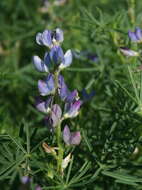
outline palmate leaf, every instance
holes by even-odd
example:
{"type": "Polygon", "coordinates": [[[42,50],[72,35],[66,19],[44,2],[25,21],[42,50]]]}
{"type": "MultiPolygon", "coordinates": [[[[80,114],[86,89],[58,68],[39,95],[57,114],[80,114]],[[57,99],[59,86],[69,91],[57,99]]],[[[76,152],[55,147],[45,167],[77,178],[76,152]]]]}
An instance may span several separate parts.
{"type": "Polygon", "coordinates": [[[1,154],[0,157],[0,168],[1,166],[0,173],[0,180],[6,179],[12,172],[16,173],[15,172],[19,165],[23,162],[25,158],[23,152],[19,151],[19,149],[15,150],[13,148],[13,147],[7,144],[2,144],[0,147],[1,154]],[[14,154],[13,151],[13,149],[14,150],[14,154]]]}

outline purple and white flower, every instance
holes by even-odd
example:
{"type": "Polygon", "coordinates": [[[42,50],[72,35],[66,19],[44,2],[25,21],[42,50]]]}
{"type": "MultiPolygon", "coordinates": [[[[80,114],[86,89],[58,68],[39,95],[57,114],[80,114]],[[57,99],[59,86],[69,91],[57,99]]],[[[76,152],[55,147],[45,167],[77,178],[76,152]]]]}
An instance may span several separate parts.
{"type": "Polygon", "coordinates": [[[81,141],[81,136],[79,131],[75,132],[70,132],[70,130],[68,126],[67,125],[64,127],[63,134],[63,138],[64,142],[68,145],[79,145],[81,141]]]}
{"type": "Polygon", "coordinates": [[[65,53],[64,58],[62,62],[59,66],[60,71],[61,70],[65,68],[70,66],[72,62],[73,57],[72,54],[71,50],[69,50],[65,53]]]}
{"type": "Polygon", "coordinates": [[[42,72],[47,72],[48,74],[49,70],[50,62],[51,62],[50,58],[49,53],[46,53],[44,57],[44,61],[38,56],[33,56],[33,63],[35,67],[37,70],[37,71],[42,72]]]}
{"type": "Polygon", "coordinates": [[[75,90],[71,92],[69,90],[67,87],[66,83],[65,85],[64,77],[61,75],[59,75],[58,80],[58,91],[59,95],[62,100],[67,102],[71,102],[78,99],[78,94],[77,90],[75,90]]]}
{"type": "Polygon", "coordinates": [[[128,35],[131,40],[131,41],[135,42],[139,42],[137,43],[142,42],[142,30],[138,27],[137,26],[134,32],[130,31],[128,31],[128,35]]]}
{"type": "Polygon", "coordinates": [[[82,106],[82,101],[81,100],[77,100],[77,101],[69,103],[66,103],[65,106],[65,111],[64,118],[72,118],[77,116],[79,112],[80,108],[81,104],[82,106]]]}
{"type": "Polygon", "coordinates": [[[55,31],[47,30],[46,30],[42,33],[38,33],[36,36],[36,40],[37,44],[46,46],[50,48],[52,48],[54,46],[58,45],[62,42],[63,42],[64,39],[63,32],[61,29],[57,28],[55,31]]]}
{"type": "Polygon", "coordinates": [[[41,98],[38,98],[36,101],[36,107],[38,111],[45,113],[49,113],[51,109],[50,108],[50,104],[52,100],[52,97],[47,97],[49,98],[45,101],[41,100],[41,98]]]}
{"type": "Polygon", "coordinates": [[[130,57],[135,57],[139,56],[139,53],[135,51],[125,47],[120,47],[120,52],[124,55],[130,57]]]}
{"type": "Polygon", "coordinates": [[[44,96],[48,95],[53,94],[55,90],[54,79],[52,74],[49,74],[45,80],[39,80],[38,83],[38,87],[40,94],[40,95],[44,96]]]}

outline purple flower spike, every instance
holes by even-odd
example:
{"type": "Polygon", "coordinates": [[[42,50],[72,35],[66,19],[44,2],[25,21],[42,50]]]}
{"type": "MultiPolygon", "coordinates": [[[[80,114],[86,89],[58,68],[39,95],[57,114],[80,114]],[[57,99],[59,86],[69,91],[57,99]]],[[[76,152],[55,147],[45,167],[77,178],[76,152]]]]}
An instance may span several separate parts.
{"type": "Polygon", "coordinates": [[[50,107],[49,107],[52,100],[52,98],[50,97],[45,101],[44,101],[39,98],[36,100],[36,106],[37,110],[44,113],[48,113],[50,111],[50,107]]]}
{"type": "Polygon", "coordinates": [[[42,33],[38,33],[36,36],[36,42],[40,45],[44,45],[48,47],[51,47],[52,43],[52,35],[51,37],[52,32],[50,30],[46,30],[42,33]]]}
{"type": "Polygon", "coordinates": [[[41,80],[38,81],[38,88],[41,95],[44,96],[48,95],[53,93],[55,89],[54,85],[54,81],[53,76],[52,74],[49,74],[45,81],[41,80]]]}
{"type": "Polygon", "coordinates": [[[68,103],[65,105],[65,109],[66,113],[64,116],[66,118],[71,117],[69,118],[76,117],[78,114],[79,110],[82,103],[82,101],[80,100],[78,100],[73,103],[68,103]]]}
{"type": "Polygon", "coordinates": [[[75,132],[72,132],[71,134],[69,127],[67,125],[64,127],[63,134],[63,138],[64,142],[68,145],[79,145],[81,140],[81,136],[79,131],[75,132]]]}
{"type": "Polygon", "coordinates": [[[134,57],[139,56],[139,53],[130,49],[125,47],[121,47],[120,50],[123,54],[124,55],[130,57],[134,57]]]}
{"type": "Polygon", "coordinates": [[[30,181],[30,177],[28,176],[23,176],[21,179],[21,183],[24,184],[28,184],[30,181]]]}
{"type": "Polygon", "coordinates": [[[59,69],[61,70],[65,68],[70,66],[72,62],[73,57],[72,54],[71,50],[69,50],[65,53],[63,62],[60,64],[59,69]]]}
{"type": "Polygon", "coordinates": [[[137,26],[134,32],[130,31],[128,31],[128,35],[131,40],[131,41],[136,42],[142,42],[142,30],[138,27],[137,26]]]}
{"type": "Polygon", "coordinates": [[[48,72],[48,68],[44,63],[39,57],[40,56],[33,56],[33,62],[36,69],[41,72],[48,72]]]}

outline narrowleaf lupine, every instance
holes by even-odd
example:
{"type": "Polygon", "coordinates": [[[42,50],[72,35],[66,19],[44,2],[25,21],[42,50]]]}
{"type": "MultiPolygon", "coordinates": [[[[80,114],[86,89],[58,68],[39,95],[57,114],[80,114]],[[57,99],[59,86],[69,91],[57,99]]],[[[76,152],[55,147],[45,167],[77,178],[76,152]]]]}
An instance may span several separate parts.
{"type": "MultiPolygon", "coordinates": [[[[41,96],[36,102],[36,106],[37,110],[46,114],[45,119],[47,125],[52,133],[56,135],[56,140],[57,154],[55,151],[51,151],[52,147],[44,146],[44,150],[46,149],[46,153],[52,152],[54,157],[57,161],[57,171],[63,174],[63,170],[65,169],[65,166],[70,159],[64,159],[64,149],[63,142],[68,145],[76,145],[80,144],[81,139],[81,135],[79,131],[71,133],[67,125],[62,132],[62,121],[71,118],[75,117],[78,115],[82,102],[79,97],[77,90],[70,91],[65,83],[64,77],[59,73],[64,69],[72,64],[72,54],[71,50],[67,50],[65,54],[60,46],[64,39],[63,32],[61,29],[58,28],[54,31],[46,30],[42,33],[38,33],[36,37],[36,41],[39,45],[48,47],[49,51],[45,53],[44,60],[41,60],[39,56],[33,56],[33,62],[35,67],[39,72],[43,72],[47,73],[47,77],[43,79],[38,81],[38,89],[41,96]],[[43,101],[41,97],[45,97],[43,101]],[[52,70],[51,65],[53,65],[52,70]],[[67,162],[64,164],[62,163],[67,162]]],[[[47,145],[46,143],[43,145],[47,145]]]]}

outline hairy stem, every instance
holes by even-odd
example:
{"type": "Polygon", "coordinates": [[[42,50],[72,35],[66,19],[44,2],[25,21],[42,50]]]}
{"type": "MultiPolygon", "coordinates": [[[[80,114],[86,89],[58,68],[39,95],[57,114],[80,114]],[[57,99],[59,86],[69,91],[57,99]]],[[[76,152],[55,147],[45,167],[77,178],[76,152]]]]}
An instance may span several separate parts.
{"type": "Polygon", "coordinates": [[[62,167],[63,153],[63,149],[61,139],[62,135],[61,134],[61,121],[57,127],[57,138],[58,152],[57,166],[57,170],[61,173],[62,173],[62,167]]]}

